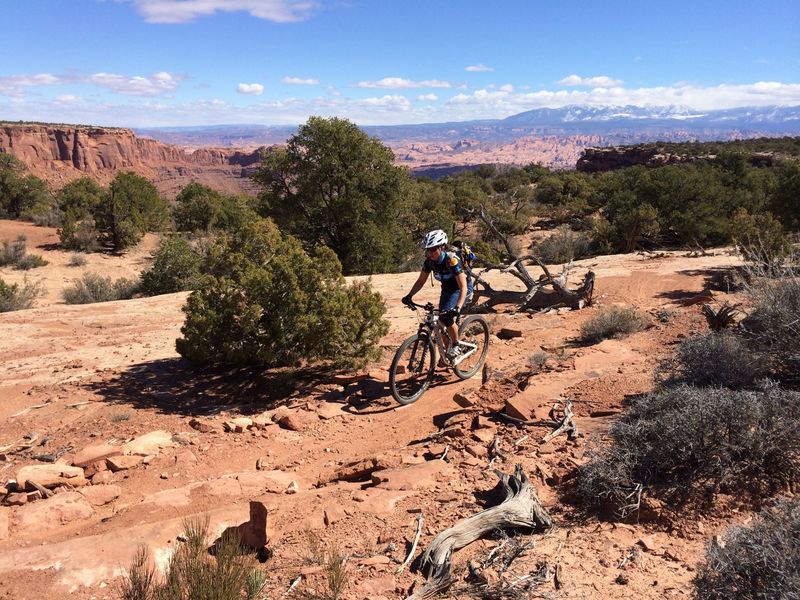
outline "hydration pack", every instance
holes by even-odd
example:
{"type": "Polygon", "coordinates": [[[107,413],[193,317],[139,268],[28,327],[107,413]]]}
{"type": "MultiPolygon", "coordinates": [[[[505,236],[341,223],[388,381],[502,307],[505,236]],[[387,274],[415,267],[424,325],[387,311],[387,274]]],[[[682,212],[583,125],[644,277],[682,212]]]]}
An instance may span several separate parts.
{"type": "Polygon", "coordinates": [[[466,271],[471,272],[472,262],[477,258],[472,249],[466,242],[458,240],[453,242],[454,251],[460,259],[466,271]]]}

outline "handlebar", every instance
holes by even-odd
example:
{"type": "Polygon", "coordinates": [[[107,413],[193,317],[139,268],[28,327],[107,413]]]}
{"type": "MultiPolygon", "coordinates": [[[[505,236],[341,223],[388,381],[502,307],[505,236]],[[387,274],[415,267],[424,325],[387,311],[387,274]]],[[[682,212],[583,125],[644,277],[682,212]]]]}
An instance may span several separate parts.
{"type": "Polygon", "coordinates": [[[423,305],[416,303],[412,300],[407,304],[403,305],[412,310],[422,309],[427,312],[435,314],[439,314],[440,313],[439,309],[435,308],[433,304],[429,302],[423,305]]]}

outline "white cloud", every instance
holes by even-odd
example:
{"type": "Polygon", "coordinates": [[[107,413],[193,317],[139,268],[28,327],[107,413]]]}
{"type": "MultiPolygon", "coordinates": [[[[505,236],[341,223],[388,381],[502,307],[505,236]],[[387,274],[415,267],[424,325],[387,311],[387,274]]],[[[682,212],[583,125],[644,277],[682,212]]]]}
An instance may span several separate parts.
{"type": "Polygon", "coordinates": [[[427,94],[417,95],[417,100],[429,102],[434,102],[438,100],[438,96],[436,94],[431,93],[427,94]]]}
{"type": "Polygon", "coordinates": [[[407,110],[411,105],[410,101],[405,97],[400,95],[386,95],[381,97],[376,97],[363,99],[357,102],[364,105],[374,107],[398,109],[399,110],[407,110]]]}
{"type": "Polygon", "coordinates": [[[296,85],[315,85],[319,83],[318,79],[306,78],[308,79],[287,76],[282,78],[281,82],[285,84],[296,85]]]}
{"type": "Polygon", "coordinates": [[[155,96],[168,94],[176,89],[182,78],[178,76],[162,71],[148,77],[138,76],[128,76],[103,72],[92,74],[85,78],[86,82],[109,89],[119,94],[139,96],[155,96]]]}
{"type": "Polygon", "coordinates": [[[181,23],[193,21],[198,17],[212,15],[217,12],[246,12],[256,18],[282,23],[301,21],[310,17],[317,8],[317,2],[306,0],[131,0],[139,13],[150,23],[181,23]]]}
{"type": "Polygon", "coordinates": [[[263,94],[264,90],[264,85],[257,83],[240,83],[237,87],[237,92],[242,94],[259,96],[263,94]]]}
{"type": "Polygon", "coordinates": [[[624,83],[620,80],[616,80],[607,76],[583,77],[573,74],[558,81],[557,83],[564,86],[598,87],[605,88],[619,86],[624,83]]]}
{"type": "Polygon", "coordinates": [[[514,91],[514,86],[510,84],[504,84],[506,85],[502,85],[499,89],[500,91],[510,93],[514,91]]]}
{"type": "Polygon", "coordinates": [[[74,95],[69,94],[65,94],[63,95],[58,96],[54,99],[58,102],[67,103],[71,103],[75,102],[79,100],[79,98],[74,95]]]}
{"type": "Polygon", "coordinates": [[[435,80],[414,81],[397,77],[387,77],[377,81],[361,81],[356,86],[360,88],[376,88],[399,89],[422,88],[450,88],[451,84],[447,81],[435,80]]]}
{"type": "Polygon", "coordinates": [[[25,88],[62,84],[68,82],[68,79],[62,76],[58,76],[47,73],[41,73],[32,75],[16,75],[0,77],[0,95],[14,96],[22,93],[25,88]]]}
{"type": "MultiPolygon", "coordinates": [[[[360,125],[382,125],[501,118],[536,108],[556,108],[568,105],[603,106],[646,106],[685,105],[700,111],[749,106],[800,106],[800,83],[763,82],[703,87],[694,81],[658,87],[571,89],[560,88],[507,91],[487,88],[461,93],[454,89],[445,94],[437,91],[438,101],[419,101],[430,94],[418,92],[408,98],[400,94],[377,95],[366,99],[333,95],[325,89],[315,98],[285,98],[241,97],[237,103],[210,98],[202,101],[178,102],[170,98],[112,97],[91,98],[70,89],[51,93],[49,87],[36,94],[0,98],[0,110],[4,119],[83,123],[112,126],[145,127],[175,125],[203,125],[256,122],[279,125],[295,125],[304,122],[312,115],[345,117],[360,125]],[[60,99],[49,97],[44,92],[63,95],[60,99]],[[73,92],[78,96],[74,101],[66,101],[73,92]]],[[[85,83],[85,76],[74,80],[85,83]]]]}
{"type": "Polygon", "coordinates": [[[465,71],[472,72],[490,72],[494,71],[494,68],[485,65],[481,63],[465,67],[465,71]]]}

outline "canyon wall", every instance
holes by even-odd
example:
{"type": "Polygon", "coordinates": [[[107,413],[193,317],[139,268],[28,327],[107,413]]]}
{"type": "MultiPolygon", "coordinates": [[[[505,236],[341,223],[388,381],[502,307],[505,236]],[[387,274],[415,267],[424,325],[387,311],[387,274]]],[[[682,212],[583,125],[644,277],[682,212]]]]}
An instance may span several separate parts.
{"type": "Polygon", "coordinates": [[[129,129],[25,124],[0,124],[0,152],[9,153],[24,162],[31,173],[45,180],[56,190],[77,177],[89,176],[104,184],[109,183],[118,172],[132,171],[151,180],[166,197],[174,197],[181,188],[193,180],[226,193],[254,193],[256,189],[249,177],[260,162],[260,149],[248,152],[229,149],[202,148],[189,152],[180,147],[137,136],[129,129]]]}

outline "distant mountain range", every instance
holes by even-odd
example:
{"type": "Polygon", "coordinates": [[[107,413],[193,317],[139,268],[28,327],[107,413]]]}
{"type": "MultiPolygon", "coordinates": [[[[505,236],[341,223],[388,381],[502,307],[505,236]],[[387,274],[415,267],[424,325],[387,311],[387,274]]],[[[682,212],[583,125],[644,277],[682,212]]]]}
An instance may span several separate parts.
{"type": "MultiPolygon", "coordinates": [[[[391,145],[413,142],[455,142],[464,138],[481,142],[503,143],[527,136],[607,136],[606,144],[667,140],[722,140],[763,135],[767,136],[800,135],[800,106],[749,107],[707,111],[700,111],[684,106],[640,107],[636,106],[589,107],[585,106],[569,106],[555,109],[544,108],[527,111],[502,119],[386,126],[363,126],[363,130],[391,145]]],[[[186,146],[251,147],[281,143],[296,132],[296,126],[238,125],[147,128],[134,129],[137,135],[149,137],[168,143],[186,146]]]]}

